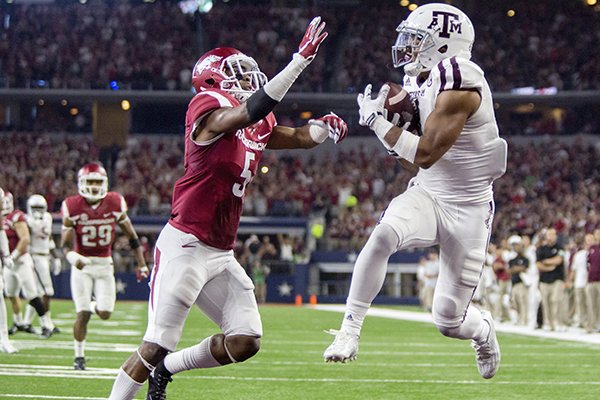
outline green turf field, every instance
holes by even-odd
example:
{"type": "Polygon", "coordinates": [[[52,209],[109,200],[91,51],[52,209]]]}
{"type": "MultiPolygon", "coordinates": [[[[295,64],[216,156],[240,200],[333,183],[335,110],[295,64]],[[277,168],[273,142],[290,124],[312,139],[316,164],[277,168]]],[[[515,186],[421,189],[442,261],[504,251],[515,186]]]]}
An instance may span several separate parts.
{"type": "MultiPolygon", "coordinates": [[[[470,343],[445,338],[430,324],[369,317],[364,327],[357,361],[346,364],[325,364],[322,359],[322,352],[332,339],[323,329],[338,328],[341,314],[313,309],[273,305],[261,307],[265,334],[261,350],[256,357],[243,364],[179,374],[169,386],[168,398],[172,400],[241,399],[279,400],[298,399],[535,399],[600,399],[600,346],[571,342],[504,334],[498,334],[502,350],[502,365],[495,378],[487,381],[479,377],[470,343]]],[[[52,314],[64,332],[45,341],[25,333],[19,333],[13,338],[22,351],[14,355],[0,354],[0,398],[45,399],[102,399],[108,396],[117,369],[139,342],[145,327],[145,303],[119,302],[112,320],[102,322],[96,317],[90,322],[87,349],[88,371],[77,372],[72,369],[73,349],[70,331],[73,318],[72,302],[54,301],[52,314]]],[[[188,346],[215,332],[215,327],[195,309],[190,316],[180,346],[188,346]]],[[[144,398],[145,387],[136,398],[144,398]]]]}

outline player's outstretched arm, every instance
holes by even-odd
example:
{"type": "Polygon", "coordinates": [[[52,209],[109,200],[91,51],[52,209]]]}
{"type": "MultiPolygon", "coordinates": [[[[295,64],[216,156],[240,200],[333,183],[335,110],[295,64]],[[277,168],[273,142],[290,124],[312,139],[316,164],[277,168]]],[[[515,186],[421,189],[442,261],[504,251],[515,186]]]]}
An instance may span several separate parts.
{"type": "Polygon", "coordinates": [[[347,136],[348,130],[347,123],[341,118],[332,112],[317,119],[311,119],[306,125],[296,128],[281,126],[275,126],[267,145],[268,149],[280,149],[311,148],[316,146],[328,138],[332,139],[336,144],[340,142],[347,136]]]}
{"type": "Polygon", "coordinates": [[[237,107],[229,108],[220,108],[211,113],[197,129],[199,130],[194,136],[196,140],[201,141],[209,140],[223,132],[232,132],[250,125],[266,117],[283,98],[300,74],[312,61],[315,57],[321,44],[329,34],[324,31],[325,24],[320,17],[315,17],[309,25],[299,45],[298,51],[293,56],[291,62],[262,88],[249,97],[247,101],[237,107]]]}

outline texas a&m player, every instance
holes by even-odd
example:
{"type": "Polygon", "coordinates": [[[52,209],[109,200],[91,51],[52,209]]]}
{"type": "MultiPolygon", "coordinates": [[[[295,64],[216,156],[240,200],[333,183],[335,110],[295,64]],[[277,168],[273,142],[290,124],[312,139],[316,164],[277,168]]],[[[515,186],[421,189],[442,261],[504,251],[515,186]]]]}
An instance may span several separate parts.
{"type": "Polygon", "coordinates": [[[61,208],[63,225],[61,239],[61,246],[71,267],[71,291],[77,314],[73,332],[75,353],[74,367],[77,371],[86,369],[84,349],[88,323],[93,312],[104,320],[108,319],[114,309],[116,296],[112,250],[117,223],[128,238],[137,262],[136,273],[138,280],[148,276],[148,269],[145,263],[141,246],[134,228],[127,214],[127,206],[122,194],[108,191],[108,177],[104,167],[95,163],[90,163],[83,166],[78,173],[78,194],[65,198],[61,208]]]}

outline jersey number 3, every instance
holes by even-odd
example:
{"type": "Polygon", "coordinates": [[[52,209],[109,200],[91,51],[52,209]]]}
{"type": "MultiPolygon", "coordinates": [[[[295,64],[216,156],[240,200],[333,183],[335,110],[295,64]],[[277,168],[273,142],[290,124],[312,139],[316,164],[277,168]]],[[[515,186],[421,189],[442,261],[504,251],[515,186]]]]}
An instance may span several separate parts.
{"type": "Polygon", "coordinates": [[[235,196],[240,198],[244,196],[246,185],[251,181],[252,177],[252,173],[250,169],[250,164],[255,158],[255,153],[246,151],[245,154],[245,158],[243,171],[240,175],[244,180],[243,184],[235,183],[232,188],[232,191],[235,196]]]}
{"type": "Polygon", "coordinates": [[[95,226],[89,225],[82,228],[82,245],[86,247],[106,246],[110,244],[112,239],[112,229],[111,225],[103,225],[95,226]]]}

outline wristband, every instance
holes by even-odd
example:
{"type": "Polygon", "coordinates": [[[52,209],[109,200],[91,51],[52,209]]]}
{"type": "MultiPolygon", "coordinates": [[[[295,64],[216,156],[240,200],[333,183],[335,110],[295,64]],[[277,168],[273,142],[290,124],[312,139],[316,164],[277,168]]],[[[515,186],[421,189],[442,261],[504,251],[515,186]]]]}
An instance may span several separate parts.
{"type": "Polygon", "coordinates": [[[398,140],[391,150],[396,153],[398,157],[402,158],[412,163],[414,163],[420,139],[421,138],[417,136],[408,131],[403,130],[398,140]]]}
{"type": "Polygon", "coordinates": [[[22,253],[16,249],[11,253],[11,258],[16,261],[20,256],[21,258],[22,253]]]}
{"type": "Polygon", "coordinates": [[[85,265],[91,264],[89,259],[74,251],[70,251],[64,256],[67,260],[72,266],[76,266],[77,262],[80,261],[85,265]]]}
{"type": "Polygon", "coordinates": [[[370,129],[374,131],[377,136],[387,149],[390,149],[390,145],[385,142],[384,137],[394,126],[391,122],[387,121],[382,115],[378,115],[373,119],[369,125],[370,129]]]}
{"type": "Polygon", "coordinates": [[[140,243],[138,238],[131,238],[130,240],[129,238],[129,243],[132,250],[134,250],[140,247],[140,243]]]}
{"type": "Polygon", "coordinates": [[[325,141],[329,135],[329,130],[325,128],[323,128],[320,124],[315,121],[317,120],[312,120],[310,121],[309,122],[309,132],[311,139],[315,142],[320,144],[321,143],[325,141]]]}

